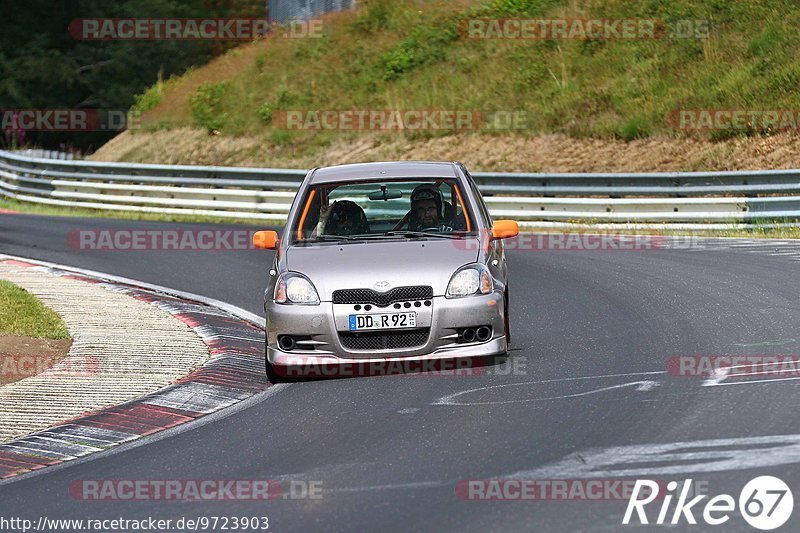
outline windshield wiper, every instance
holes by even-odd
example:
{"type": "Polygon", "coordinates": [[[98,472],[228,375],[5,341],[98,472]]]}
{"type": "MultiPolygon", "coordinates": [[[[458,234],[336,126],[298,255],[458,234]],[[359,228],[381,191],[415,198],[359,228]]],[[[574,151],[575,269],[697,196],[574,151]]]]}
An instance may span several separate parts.
{"type": "Polygon", "coordinates": [[[340,243],[371,240],[377,240],[389,237],[418,238],[424,238],[429,237],[451,239],[462,238],[467,235],[463,233],[440,233],[416,231],[390,231],[380,234],[368,234],[347,236],[327,235],[321,235],[311,238],[294,241],[295,245],[313,244],[323,242],[336,242],[340,243]]]}
{"type": "Polygon", "coordinates": [[[307,244],[311,244],[321,242],[338,242],[340,243],[346,241],[362,241],[364,237],[356,236],[323,235],[319,235],[312,238],[297,240],[293,243],[297,245],[307,244]]]}
{"type": "Polygon", "coordinates": [[[446,238],[450,239],[454,238],[458,238],[461,236],[459,234],[451,233],[440,233],[417,231],[389,231],[382,234],[385,236],[398,236],[410,238],[435,237],[438,238],[446,238]]]}

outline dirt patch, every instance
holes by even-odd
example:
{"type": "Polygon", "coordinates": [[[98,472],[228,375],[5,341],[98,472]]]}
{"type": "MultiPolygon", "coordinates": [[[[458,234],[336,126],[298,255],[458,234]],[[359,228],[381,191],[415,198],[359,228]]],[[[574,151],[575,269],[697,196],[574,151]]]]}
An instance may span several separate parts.
{"type": "Polygon", "coordinates": [[[40,374],[51,368],[66,357],[72,344],[72,339],[59,340],[43,339],[9,335],[0,335],[0,386],[15,382],[25,378],[40,374]]]}
{"type": "Polygon", "coordinates": [[[574,138],[563,135],[537,136],[466,134],[424,139],[409,139],[400,135],[375,134],[340,140],[312,150],[301,146],[277,146],[262,138],[211,135],[193,127],[151,132],[123,133],[102,147],[91,159],[100,161],[292,168],[302,169],[337,164],[389,160],[459,160],[475,171],[548,172],[620,172],[707,171],[800,168],[800,134],[789,133],[766,137],[736,138],[721,142],[663,137],[630,141],[574,138]]]}

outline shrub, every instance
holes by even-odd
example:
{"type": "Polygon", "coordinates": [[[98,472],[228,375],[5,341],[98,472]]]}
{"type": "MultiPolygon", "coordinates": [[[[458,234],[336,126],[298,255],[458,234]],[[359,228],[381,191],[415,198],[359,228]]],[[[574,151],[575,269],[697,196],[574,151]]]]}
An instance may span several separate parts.
{"type": "Polygon", "coordinates": [[[266,62],[266,53],[262,51],[257,54],[255,58],[255,65],[257,70],[259,71],[263,70],[263,68],[266,62]]]}
{"type": "Polygon", "coordinates": [[[389,80],[396,79],[402,74],[428,62],[444,60],[444,52],[447,43],[458,39],[458,33],[455,24],[437,24],[426,26],[417,26],[412,30],[410,35],[381,57],[385,69],[384,79],[389,80]]]}
{"type": "Polygon", "coordinates": [[[130,111],[141,113],[150,110],[162,102],[163,98],[162,84],[160,81],[143,92],[145,93],[134,95],[134,103],[130,111]]]}
{"type": "Polygon", "coordinates": [[[365,8],[360,11],[353,25],[355,30],[365,33],[374,33],[387,27],[392,9],[390,5],[390,0],[367,0],[365,8]]]}
{"type": "Polygon", "coordinates": [[[261,118],[263,122],[267,124],[271,124],[273,119],[274,111],[273,105],[267,102],[261,105],[258,110],[259,117],[261,118]]]}
{"type": "Polygon", "coordinates": [[[209,82],[204,82],[198,89],[196,94],[191,97],[190,102],[190,107],[192,116],[196,124],[208,130],[209,133],[221,130],[224,126],[228,116],[222,110],[222,99],[224,95],[226,87],[226,82],[213,83],[209,82]]]}
{"type": "Polygon", "coordinates": [[[631,141],[635,139],[647,137],[648,134],[644,125],[644,121],[637,117],[633,117],[626,122],[622,127],[618,135],[622,139],[626,141],[631,141]]]}
{"type": "Polygon", "coordinates": [[[490,6],[491,11],[498,15],[541,15],[549,8],[562,3],[560,0],[493,0],[490,6]]]}

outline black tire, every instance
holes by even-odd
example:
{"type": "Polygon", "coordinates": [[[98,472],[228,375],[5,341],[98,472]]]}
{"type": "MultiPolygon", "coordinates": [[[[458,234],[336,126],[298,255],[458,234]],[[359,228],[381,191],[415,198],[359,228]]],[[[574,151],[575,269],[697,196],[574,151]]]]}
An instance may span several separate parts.
{"type": "Polygon", "coordinates": [[[283,378],[276,373],[274,368],[272,364],[265,358],[265,362],[266,376],[269,382],[273,384],[277,384],[283,382],[283,378]]]}
{"type": "Polygon", "coordinates": [[[274,367],[269,361],[267,355],[267,344],[265,340],[265,352],[264,356],[265,364],[265,372],[267,378],[270,383],[275,384],[285,381],[285,379],[276,372],[274,367]]]}
{"type": "Polygon", "coordinates": [[[509,302],[509,295],[507,287],[504,294],[504,322],[505,334],[507,341],[507,346],[510,346],[511,337],[510,332],[509,302]]]}

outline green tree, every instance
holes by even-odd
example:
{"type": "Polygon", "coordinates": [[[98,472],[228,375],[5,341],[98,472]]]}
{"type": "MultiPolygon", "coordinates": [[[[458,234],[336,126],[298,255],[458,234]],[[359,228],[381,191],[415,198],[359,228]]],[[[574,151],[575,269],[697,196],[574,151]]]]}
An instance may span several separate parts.
{"type": "MultiPolygon", "coordinates": [[[[213,41],[82,41],[70,35],[68,28],[73,20],[89,18],[198,18],[265,17],[265,2],[249,0],[126,0],[115,2],[104,0],[28,0],[22,4],[19,0],[0,0],[0,8],[5,15],[0,22],[0,109],[67,109],[92,108],[127,110],[133,105],[135,96],[156,82],[160,74],[164,78],[184,72],[189,67],[205,64],[211,57],[238,43],[213,41]]],[[[68,143],[84,150],[99,146],[117,133],[108,131],[93,132],[28,132],[25,142],[52,148],[68,143]]],[[[6,135],[0,135],[0,145],[9,143],[6,135]]]]}

